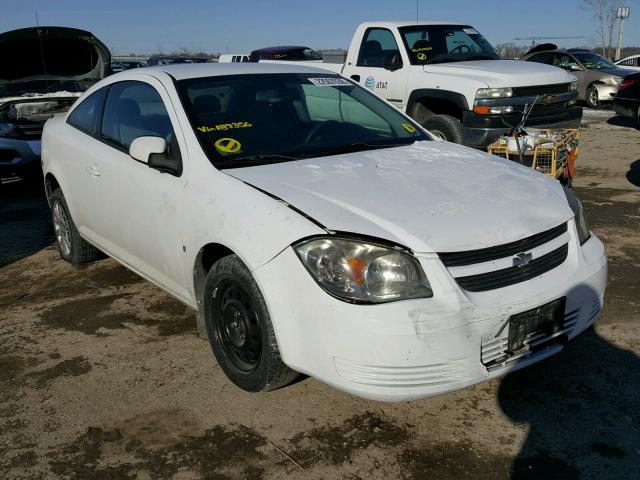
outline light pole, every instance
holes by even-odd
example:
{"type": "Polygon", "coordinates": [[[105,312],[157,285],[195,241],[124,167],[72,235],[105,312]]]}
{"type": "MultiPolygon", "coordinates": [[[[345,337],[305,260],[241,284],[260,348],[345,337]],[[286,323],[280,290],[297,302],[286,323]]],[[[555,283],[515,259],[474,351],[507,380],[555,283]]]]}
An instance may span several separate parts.
{"type": "Polygon", "coordinates": [[[620,25],[619,30],[618,39],[615,57],[616,61],[620,59],[620,53],[622,37],[623,29],[623,25],[624,19],[628,18],[630,13],[630,7],[621,7],[617,9],[616,16],[620,21],[620,25]]]}

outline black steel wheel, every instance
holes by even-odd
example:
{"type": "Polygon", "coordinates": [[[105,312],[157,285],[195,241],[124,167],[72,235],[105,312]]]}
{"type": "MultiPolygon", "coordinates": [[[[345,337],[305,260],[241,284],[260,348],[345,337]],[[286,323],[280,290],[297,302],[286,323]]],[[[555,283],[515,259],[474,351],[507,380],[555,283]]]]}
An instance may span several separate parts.
{"type": "Polygon", "coordinates": [[[213,298],[215,312],[214,317],[214,333],[219,339],[225,354],[232,367],[243,373],[250,373],[256,369],[259,363],[262,351],[262,338],[260,320],[252,304],[248,293],[240,284],[233,280],[225,280],[218,286],[213,298]]]}
{"type": "Polygon", "coordinates": [[[229,379],[240,388],[253,392],[274,390],[290,383],[299,375],[282,361],[267,306],[258,286],[246,265],[235,255],[230,255],[217,261],[210,270],[205,281],[204,294],[204,306],[207,334],[214,354],[221,368],[229,379]]]}

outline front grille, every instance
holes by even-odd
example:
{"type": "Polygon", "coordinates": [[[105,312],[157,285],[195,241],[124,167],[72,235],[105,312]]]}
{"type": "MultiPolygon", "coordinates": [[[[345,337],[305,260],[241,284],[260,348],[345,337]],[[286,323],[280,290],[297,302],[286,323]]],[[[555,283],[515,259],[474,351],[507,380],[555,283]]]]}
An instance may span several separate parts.
{"type": "Polygon", "coordinates": [[[540,104],[536,104],[530,114],[529,118],[546,117],[546,116],[555,115],[563,113],[566,109],[565,102],[559,102],[548,105],[540,104]]]}
{"type": "Polygon", "coordinates": [[[498,246],[476,250],[456,252],[438,253],[439,257],[446,267],[453,267],[470,265],[508,257],[523,252],[528,251],[549,242],[554,239],[567,232],[567,223],[562,224],[546,231],[521,240],[498,246]]]}
{"type": "Polygon", "coordinates": [[[562,264],[566,259],[568,252],[568,245],[566,244],[561,247],[522,266],[516,266],[480,274],[455,278],[459,285],[466,290],[473,292],[481,292],[505,287],[511,285],[529,280],[545,273],[562,264]]]}
{"type": "Polygon", "coordinates": [[[537,86],[517,87],[513,88],[513,96],[516,97],[525,96],[529,96],[534,97],[538,95],[552,95],[566,93],[570,92],[570,84],[565,83],[563,84],[541,85],[537,86]]]}
{"type": "Polygon", "coordinates": [[[486,343],[481,346],[481,360],[483,364],[490,371],[505,365],[532,354],[539,346],[556,339],[568,338],[576,326],[580,312],[579,307],[575,309],[565,313],[564,321],[564,325],[561,331],[551,335],[540,333],[531,334],[525,339],[523,351],[513,354],[508,353],[508,331],[502,338],[494,339],[486,343]]]}
{"type": "Polygon", "coordinates": [[[43,129],[44,124],[18,124],[17,126],[23,138],[29,138],[38,139],[41,137],[43,129]]]}

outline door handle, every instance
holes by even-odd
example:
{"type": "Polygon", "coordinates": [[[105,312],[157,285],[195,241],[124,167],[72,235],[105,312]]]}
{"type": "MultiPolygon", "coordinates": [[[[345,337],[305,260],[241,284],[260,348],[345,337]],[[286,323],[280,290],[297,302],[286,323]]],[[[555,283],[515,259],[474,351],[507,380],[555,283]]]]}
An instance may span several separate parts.
{"type": "Polygon", "coordinates": [[[95,165],[89,165],[86,169],[88,173],[94,177],[98,177],[101,175],[100,172],[95,165]]]}
{"type": "Polygon", "coordinates": [[[357,82],[360,82],[360,77],[361,79],[360,75],[351,75],[351,77],[350,78],[357,82]]]}

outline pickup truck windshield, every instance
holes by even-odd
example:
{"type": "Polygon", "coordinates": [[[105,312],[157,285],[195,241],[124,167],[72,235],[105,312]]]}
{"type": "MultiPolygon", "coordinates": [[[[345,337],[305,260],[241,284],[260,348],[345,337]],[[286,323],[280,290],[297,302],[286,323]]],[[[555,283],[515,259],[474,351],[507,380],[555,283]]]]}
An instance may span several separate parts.
{"type": "Polygon", "coordinates": [[[262,74],[204,77],[177,81],[180,96],[194,131],[211,162],[218,168],[230,168],[272,163],[411,144],[416,141],[429,139],[415,123],[365,89],[339,75],[313,74],[262,74]]]}
{"type": "Polygon", "coordinates": [[[413,65],[418,65],[476,60],[499,59],[500,57],[490,43],[471,26],[457,25],[418,25],[399,28],[409,55],[410,60],[413,65]]]}

